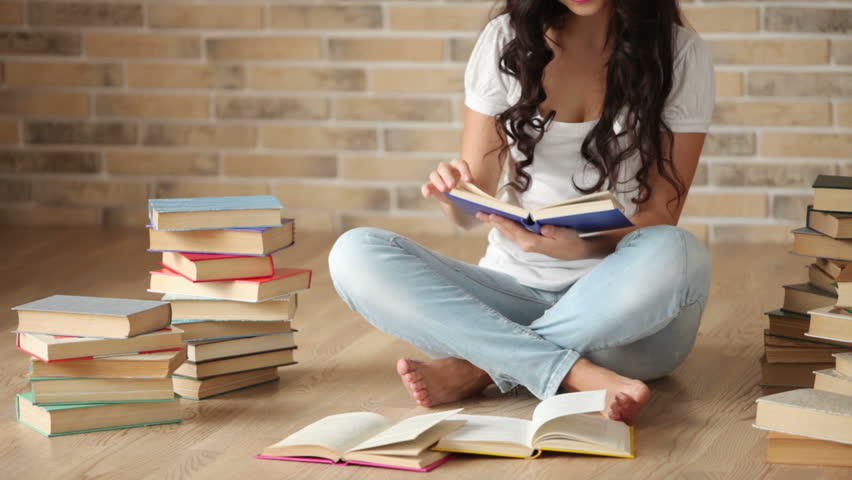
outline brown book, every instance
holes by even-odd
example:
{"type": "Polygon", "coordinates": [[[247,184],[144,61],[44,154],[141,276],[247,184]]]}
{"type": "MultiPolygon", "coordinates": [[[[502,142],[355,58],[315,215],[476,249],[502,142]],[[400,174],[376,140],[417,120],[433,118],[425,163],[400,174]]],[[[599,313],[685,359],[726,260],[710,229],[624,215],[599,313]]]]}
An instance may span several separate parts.
{"type": "Polygon", "coordinates": [[[757,398],[757,411],[754,425],[758,428],[848,444],[852,444],[852,402],[848,396],[836,393],[805,388],[757,398]]]}
{"type": "Polygon", "coordinates": [[[172,231],[149,229],[150,250],[159,252],[166,251],[175,251],[205,253],[220,253],[250,255],[268,255],[292,244],[294,240],[294,221],[287,221],[278,227],[257,228],[172,231]]]}
{"type": "Polygon", "coordinates": [[[781,363],[785,364],[796,363],[827,363],[834,360],[833,354],[838,353],[844,353],[852,350],[845,348],[823,348],[793,347],[765,345],[765,352],[767,363],[781,363]]]}
{"type": "Polygon", "coordinates": [[[211,377],[202,380],[179,376],[173,376],[174,392],[184,398],[199,400],[250,387],[279,380],[277,367],[269,367],[260,369],[211,377]]]}
{"type": "Polygon", "coordinates": [[[183,363],[174,373],[181,376],[200,379],[226,374],[271,367],[275,367],[294,364],[294,348],[278,350],[239,356],[196,363],[188,362],[183,363]]]}
{"type": "Polygon", "coordinates": [[[80,378],[40,379],[32,378],[30,383],[34,404],[103,403],[112,403],[119,402],[169,400],[175,398],[171,377],[157,377],[155,378],[80,378]]]}
{"type": "Polygon", "coordinates": [[[809,281],[808,283],[833,295],[837,295],[836,280],[820,268],[816,262],[807,267],[808,269],[808,277],[809,281]]]}
{"type": "Polygon", "coordinates": [[[817,288],[809,283],[796,284],[786,285],[783,287],[785,292],[784,297],[783,309],[789,311],[807,315],[809,311],[822,307],[834,305],[837,299],[836,295],[817,288]]]}
{"type": "Polygon", "coordinates": [[[88,359],[46,363],[38,360],[32,360],[30,372],[32,377],[120,377],[125,378],[148,377],[166,377],[172,374],[175,370],[186,358],[186,350],[134,355],[111,356],[88,359]]]}
{"type": "Polygon", "coordinates": [[[809,206],[807,216],[807,225],[812,229],[833,238],[847,239],[852,238],[852,214],[848,213],[826,212],[815,210],[809,206]]]}
{"type": "Polygon", "coordinates": [[[249,337],[220,340],[213,340],[190,342],[187,346],[187,353],[188,361],[199,362],[269,351],[291,348],[296,346],[292,330],[290,332],[249,337]]]}
{"type": "Polygon", "coordinates": [[[833,363],[802,363],[792,364],[768,363],[765,358],[761,358],[761,369],[762,375],[761,382],[761,386],[795,387],[811,387],[815,384],[813,371],[835,367],[833,363]]]}
{"type": "Polygon", "coordinates": [[[836,281],[852,281],[852,267],[850,262],[825,258],[816,258],[816,264],[836,281]]]}
{"type": "Polygon", "coordinates": [[[181,323],[177,326],[184,331],[184,341],[192,341],[237,338],[287,332],[291,331],[291,321],[202,321],[194,322],[181,323]]]}
{"type": "Polygon", "coordinates": [[[125,338],[165,328],[170,324],[170,307],[167,302],[131,299],[58,295],[54,295],[49,297],[14,307],[17,312],[19,321],[17,331],[31,333],[74,336],[87,336],[103,338],[125,338]]]}
{"type": "Polygon", "coordinates": [[[852,396],[852,377],[844,374],[835,369],[825,369],[814,371],[815,379],[814,388],[818,390],[829,391],[845,395],[852,396]]]}
{"type": "Polygon", "coordinates": [[[150,353],[160,351],[183,349],[182,332],[179,328],[169,327],[161,330],[124,339],[113,339],[89,337],[75,337],[25,333],[18,333],[18,348],[23,351],[41,360],[49,362],[63,360],[90,358],[101,356],[140,353],[150,353]]]}
{"type": "Polygon", "coordinates": [[[767,435],[767,463],[847,467],[852,467],[852,445],[777,432],[769,431],[767,435]]]}
{"type": "Polygon", "coordinates": [[[852,313],[844,309],[840,309],[829,306],[812,310],[809,312],[811,316],[810,325],[807,334],[809,336],[830,340],[848,342],[852,342],[852,313]]]}
{"type": "Polygon", "coordinates": [[[768,329],[764,329],[764,344],[769,345],[783,347],[801,347],[812,348],[835,349],[839,348],[852,349],[852,343],[848,343],[838,342],[834,343],[824,340],[811,337],[797,338],[773,333],[768,329]]]}
{"type": "Polygon", "coordinates": [[[814,190],[814,198],[813,209],[820,210],[838,212],[852,212],[852,177],[848,176],[826,175],[822,174],[817,176],[812,186],[814,190]]]}
{"type": "Polygon", "coordinates": [[[234,301],[173,294],[165,294],[161,300],[171,302],[173,324],[176,320],[241,320],[264,321],[276,321],[293,320],[298,304],[298,294],[294,293],[286,296],[274,298],[264,302],[256,303],[234,301]]]}
{"type": "Polygon", "coordinates": [[[800,255],[816,257],[821,257],[847,261],[852,260],[852,240],[834,239],[826,235],[824,235],[810,228],[804,227],[792,231],[794,238],[792,252],[800,255]]]}

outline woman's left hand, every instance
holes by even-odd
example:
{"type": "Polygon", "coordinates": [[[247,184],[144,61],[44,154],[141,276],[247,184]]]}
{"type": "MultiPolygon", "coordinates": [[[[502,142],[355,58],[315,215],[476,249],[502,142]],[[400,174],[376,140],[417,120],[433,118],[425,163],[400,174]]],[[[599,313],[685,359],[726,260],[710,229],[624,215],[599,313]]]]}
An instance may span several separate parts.
{"type": "Polygon", "coordinates": [[[545,225],[541,227],[541,236],[529,231],[514,221],[494,214],[479,212],[477,218],[494,226],[498,231],[518,245],[522,251],[540,253],[555,258],[568,260],[589,258],[588,246],[575,229],[545,225]]]}

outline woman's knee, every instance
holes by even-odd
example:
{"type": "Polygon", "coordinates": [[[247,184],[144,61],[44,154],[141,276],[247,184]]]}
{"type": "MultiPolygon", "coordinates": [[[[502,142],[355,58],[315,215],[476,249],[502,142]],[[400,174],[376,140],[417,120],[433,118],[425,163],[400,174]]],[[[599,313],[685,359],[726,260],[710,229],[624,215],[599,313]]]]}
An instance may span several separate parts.
{"type": "Polygon", "coordinates": [[[376,262],[376,254],[383,245],[389,244],[392,233],[387,231],[371,227],[358,227],[345,232],[336,240],[329,253],[328,260],[329,272],[334,286],[342,297],[348,302],[347,293],[352,287],[365,282],[366,276],[370,270],[370,266],[376,262]]]}

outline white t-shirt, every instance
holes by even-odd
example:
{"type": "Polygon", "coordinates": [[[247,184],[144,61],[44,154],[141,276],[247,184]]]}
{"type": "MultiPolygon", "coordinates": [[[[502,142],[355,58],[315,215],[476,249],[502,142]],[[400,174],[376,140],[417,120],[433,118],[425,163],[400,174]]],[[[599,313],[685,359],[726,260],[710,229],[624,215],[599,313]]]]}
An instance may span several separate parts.
{"type": "MultiPolygon", "coordinates": [[[[533,178],[529,189],[515,199],[523,208],[532,209],[566,200],[582,195],[573,187],[572,178],[581,186],[593,186],[597,173],[580,155],[581,142],[595,124],[594,120],[580,123],[552,122],[536,147],[533,164],[525,170],[533,178]]],[[[711,121],[715,98],[714,72],[711,53],[705,42],[694,31],[675,25],[673,86],[662,116],[673,132],[707,132],[711,121]]],[[[476,42],[465,71],[465,105],[475,111],[492,116],[500,114],[518,101],[522,85],[513,77],[499,71],[499,60],[503,47],[513,36],[507,13],[489,22],[476,42]]],[[[569,286],[599,263],[601,259],[562,260],[538,253],[522,251],[514,242],[493,229],[488,234],[489,244],[480,266],[510,274],[524,285],[555,292],[569,286]]],[[[618,176],[626,183],[613,192],[625,207],[628,218],[636,212],[636,206],[631,200],[639,194],[634,177],[639,165],[638,155],[625,162],[618,176]]],[[[510,150],[512,161],[524,158],[513,146],[510,150]]],[[[617,122],[614,127],[617,131],[621,127],[617,122]]]]}

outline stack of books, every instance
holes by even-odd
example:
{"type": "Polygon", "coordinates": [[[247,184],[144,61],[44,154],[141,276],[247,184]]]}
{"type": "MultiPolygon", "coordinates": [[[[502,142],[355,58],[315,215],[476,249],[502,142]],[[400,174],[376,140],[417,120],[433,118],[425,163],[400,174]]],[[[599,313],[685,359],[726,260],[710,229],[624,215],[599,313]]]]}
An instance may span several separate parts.
{"type": "Polygon", "coordinates": [[[807,281],[784,286],[784,299],[782,308],[765,313],[769,319],[769,328],[764,331],[765,354],[762,360],[762,385],[785,388],[814,387],[814,371],[833,368],[835,354],[852,351],[852,340],[832,331],[822,330],[836,323],[832,319],[849,317],[852,308],[852,177],[819,175],[814,183],[814,203],[807,208],[807,226],[793,231],[794,239],[792,253],[816,258],[807,268],[807,281]]]}
{"type": "Polygon", "coordinates": [[[182,422],[181,407],[176,400],[170,376],[186,358],[181,331],[170,326],[170,308],[167,302],[141,300],[55,295],[12,308],[18,312],[17,347],[32,356],[30,367],[30,390],[16,395],[16,417],[19,422],[46,436],[53,436],[150,425],[182,422]]]}
{"type": "Polygon", "coordinates": [[[172,323],[184,331],[188,360],[178,368],[173,378],[175,391],[182,397],[197,400],[278,380],[278,367],[294,364],[295,342],[291,325],[297,306],[297,292],[310,288],[311,270],[292,268],[287,260],[288,248],[294,244],[294,220],[281,217],[282,206],[274,196],[197,197],[149,200],[150,251],[162,252],[161,268],[151,272],[149,291],[166,294],[161,299],[172,304],[172,323]]]}
{"type": "Polygon", "coordinates": [[[803,341],[820,342],[821,354],[818,365],[822,368],[815,368],[808,383],[814,387],[783,392],[758,399],[755,426],[768,431],[767,462],[774,463],[836,466],[852,467],[852,263],[852,178],[819,176],[814,185],[815,191],[814,205],[808,209],[808,226],[795,231],[794,253],[817,257],[817,263],[810,266],[810,284],[832,295],[833,301],[828,305],[811,305],[805,312],[803,341]]]}

